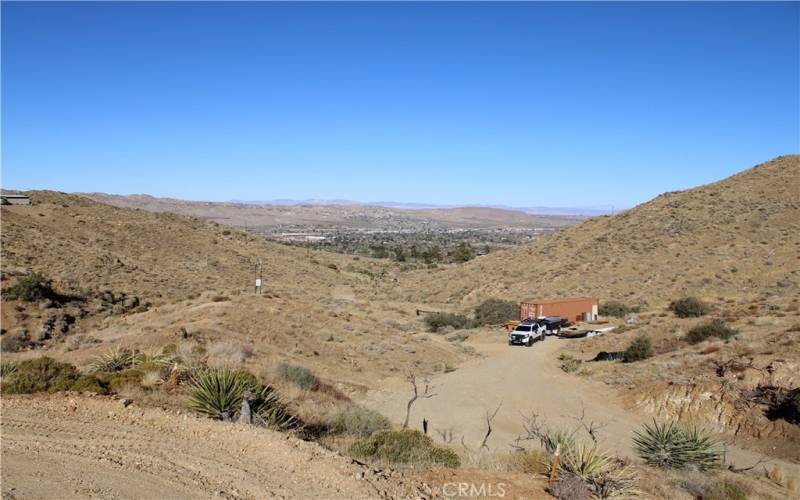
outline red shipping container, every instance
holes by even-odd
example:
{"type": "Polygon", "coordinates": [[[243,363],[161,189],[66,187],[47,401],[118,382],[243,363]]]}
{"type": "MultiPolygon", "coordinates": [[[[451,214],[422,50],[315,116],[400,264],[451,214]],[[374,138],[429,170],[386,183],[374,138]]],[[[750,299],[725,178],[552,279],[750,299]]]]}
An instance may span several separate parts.
{"type": "Polygon", "coordinates": [[[574,298],[568,298],[548,300],[533,300],[520,303],[520,320],[535,319],[540,317],[557,316],[572,322],[583,321],[587,313],[592,321],[597,319],[599,303],[598,299],[586,297],[578,297],[574,298]]]}

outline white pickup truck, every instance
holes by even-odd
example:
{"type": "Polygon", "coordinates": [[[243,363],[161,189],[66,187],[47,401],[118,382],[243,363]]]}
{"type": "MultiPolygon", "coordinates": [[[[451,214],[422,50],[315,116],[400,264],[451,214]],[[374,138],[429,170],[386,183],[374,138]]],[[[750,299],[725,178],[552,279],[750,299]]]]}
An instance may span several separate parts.
{"type": "Polygon", "coordinates": [[[525,345],[529,347],[537,340],[545,340],[547,333],[546,326],[543,321],[535,320],[525,320],[518,325],[515,330],[509,333],[508,338],[508,345],[525,345]]]}

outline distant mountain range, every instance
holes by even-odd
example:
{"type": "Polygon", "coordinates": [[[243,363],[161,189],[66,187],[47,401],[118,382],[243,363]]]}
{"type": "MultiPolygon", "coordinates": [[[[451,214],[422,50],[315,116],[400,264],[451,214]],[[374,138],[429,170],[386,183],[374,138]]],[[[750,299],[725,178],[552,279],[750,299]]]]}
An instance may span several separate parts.
{"type": "Polygon", "coordinates": [[[516,207],[504,205],[466,204],[454,204],[450,205],[440,204],[412,203],[389,201],[363,202],[339,199],[306,199],[302,200],[286,199],[274,199],[270,200],[230,200],[230,203],[235,203],[253,205],[283,205],[287,206],[298,205],[350,205],[373,206],[401,209],[410,209],[465,208],[492,208],[522,212],[534,215],[569,215],[592,216],[609,214],[621,210],[608,207],[516,207]]]}

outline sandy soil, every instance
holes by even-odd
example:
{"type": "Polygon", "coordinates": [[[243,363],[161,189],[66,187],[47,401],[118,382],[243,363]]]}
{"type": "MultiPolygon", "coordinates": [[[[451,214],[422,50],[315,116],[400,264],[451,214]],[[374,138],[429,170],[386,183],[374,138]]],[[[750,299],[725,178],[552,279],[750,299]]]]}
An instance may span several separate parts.
{"type": "Polygon", "coordinates": [[[59,498],[154,498],[191,499],[215,497],[230,498],[392,498],[415,495],[417,484],[402,477],[399,472],[376,473],[317,445],[264,429],[219,422],[130,405],[126,409],[119,400],[66,394],[35,397],[2,397],[2,494],[4,499],[59,498]]]}
{"type": "MultiPolygon", "coordinates": [[[[632,413],[624,408],[621,398],[613,389],[602,382],[563,372],[559,367],[558,353],[568,343],[581,343],[588,339],[559,339],[552,337],[531,347],[507,346],[505,332],[494,330],[474,335],[468,341],[483,357],[463,364],[454,372],[437,375],[432,380],[436,397],[418,400],[413,408],[410,423],[412,428],[422,428],[422,418],[427,419],[433,436],[440,441],[439,431],[452,430],[454,438],[451,445],[459,449],[462,441],[471,451],[477,451],[487,430],[485,414],[501,406],[493,422],[488,444],[492,451],[510,451],[515,438],[523,432],[523,416],[535,412],[550,429],[572,429],[582,427],[578,419],[583,413],[586,425],[594,422],[598,427],[598,443],[603,448],[623,456],[633,457],[631,442],[633,431],[650,418],[632,413]]],[[[397,423],[402,423],[411,391],[410,383],[400,378],[388,379],[379,389],[370,391],[363,402],[366,406],[376,409],[397,423]]],[[[727,460],[741,467],[754,463],[761,457],[757,453],[729,447],[727,460]]],[[[774,460],[769,463],[780,463],[789,474],[797,475],[800,471],[797,464],[774,460]]],[[[582,429],[576,436],[590,440],[582,429]]]]}

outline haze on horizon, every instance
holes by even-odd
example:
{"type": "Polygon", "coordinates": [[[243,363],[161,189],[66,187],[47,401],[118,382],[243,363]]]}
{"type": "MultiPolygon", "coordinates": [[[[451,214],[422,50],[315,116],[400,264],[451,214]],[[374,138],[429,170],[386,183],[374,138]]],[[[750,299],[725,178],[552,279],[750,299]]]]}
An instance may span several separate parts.
{"type": "Polygon", "coordinates": [[[390,201],[426,204],[628,208],[663,192],[712,182],[775,156],[800,152],[800,7],[798,3],[344,3],[140,3],[2,2],[2,186],[11,189],[53,189],[72,192],[140,193],[191,200],[347,199],[362,202],[390,201]]]}

